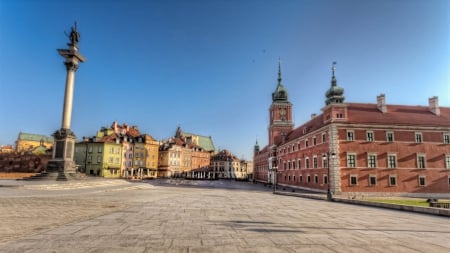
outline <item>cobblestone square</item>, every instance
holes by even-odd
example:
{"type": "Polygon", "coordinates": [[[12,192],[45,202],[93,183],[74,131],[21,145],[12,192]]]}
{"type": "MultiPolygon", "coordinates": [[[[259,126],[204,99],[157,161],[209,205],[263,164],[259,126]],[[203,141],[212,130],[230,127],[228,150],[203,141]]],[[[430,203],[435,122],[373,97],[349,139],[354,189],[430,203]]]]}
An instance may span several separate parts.
{"type": "Polygon", "coordinates": [[[160,179],[146,182],[130,182],[123,180],[88,180],[81,182],[28,182],[4,180],[0,181],[0,216],[2,223],[0,227],[0,252],[138,252],[357,252],[450,252],[450,223],[448,218],[443,217],[352,205],[272,194],[270,188],[245,182],[164,180],[160,179]]]}

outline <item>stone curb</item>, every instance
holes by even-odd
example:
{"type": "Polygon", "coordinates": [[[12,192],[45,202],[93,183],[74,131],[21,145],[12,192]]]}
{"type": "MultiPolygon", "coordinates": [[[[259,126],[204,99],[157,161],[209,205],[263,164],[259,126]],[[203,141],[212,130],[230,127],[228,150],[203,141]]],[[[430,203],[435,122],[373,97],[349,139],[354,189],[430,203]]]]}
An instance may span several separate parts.
{"type": "MultiPolygon", "coordinates": [[[[450,217],[450,209],[439,208],[427,207],[414,206],[393,204],[389,203],[372,202],[368,201],[351,199],[333,198],[333,202],[337,202],[349,204],[368,206],[383,208],[396,210],[413,212],[427,214],[442,216],[450,217]]],[[[326,196],[309,194],[295,193],[282,192],[278,191],[273,194],[281,195],[299,197],[313,199],[322,200],[326,200],[326,196]]]]}

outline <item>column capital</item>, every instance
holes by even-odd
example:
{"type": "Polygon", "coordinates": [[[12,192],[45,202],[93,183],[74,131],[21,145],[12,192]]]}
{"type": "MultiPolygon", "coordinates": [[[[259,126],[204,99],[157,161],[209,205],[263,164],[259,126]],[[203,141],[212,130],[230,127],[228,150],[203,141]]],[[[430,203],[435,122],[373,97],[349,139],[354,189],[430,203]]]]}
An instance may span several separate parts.
{"type": "Polygon", "coordinates": [[[64,62],[64,63],[66,67],[67,71],[75,71],[73,72],[77,71],[78,67],[78,63],[76,63],[72,61],[68,61],[64,62]]]}

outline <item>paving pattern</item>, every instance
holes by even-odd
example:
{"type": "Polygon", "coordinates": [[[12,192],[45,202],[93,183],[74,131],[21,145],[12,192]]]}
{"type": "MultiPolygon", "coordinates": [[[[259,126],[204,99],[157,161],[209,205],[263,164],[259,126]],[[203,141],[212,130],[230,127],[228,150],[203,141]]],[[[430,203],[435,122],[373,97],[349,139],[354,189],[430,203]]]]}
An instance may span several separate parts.
{"type": "Polygon", "coordinates": [[[150,183],[114,183],[108,186],[71,188],[63,190],[37,190],[26,185],[22,187],[0,187],[0,218],[2,222],[0,229],[0,252],[90,252],[136,252],[140,253],[155,252],[431,252],[450,252],[450,219],[443,217],[396,211],[285,196],[273,195],[270,190],[260,186],[242,182],[218,181],[188,182],[155,180],[150,183]]]}

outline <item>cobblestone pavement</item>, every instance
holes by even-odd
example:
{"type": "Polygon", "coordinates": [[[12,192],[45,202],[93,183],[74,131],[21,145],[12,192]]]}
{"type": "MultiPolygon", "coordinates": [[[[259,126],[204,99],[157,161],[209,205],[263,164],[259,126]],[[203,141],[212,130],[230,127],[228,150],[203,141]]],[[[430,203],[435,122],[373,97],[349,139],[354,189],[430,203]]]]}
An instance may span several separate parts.
{"type": "Polygon", "coordinates": [[[75,252],[135,252],[139,253],[156,252],[439,252],[450,252],[450,222],[448,218],[389,210],[277,195],[273,195],[270,189],[244,182],[222,181],[201,181],[157,180],[147,183],[129,182],[122,180],[100,180],[81,182],[77,185],[71,182],[60,188],[52,182],[32,183],[15,183],[0,181],[0,237],[0,252],[54,253],[75,252]]]}

